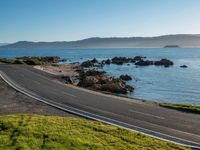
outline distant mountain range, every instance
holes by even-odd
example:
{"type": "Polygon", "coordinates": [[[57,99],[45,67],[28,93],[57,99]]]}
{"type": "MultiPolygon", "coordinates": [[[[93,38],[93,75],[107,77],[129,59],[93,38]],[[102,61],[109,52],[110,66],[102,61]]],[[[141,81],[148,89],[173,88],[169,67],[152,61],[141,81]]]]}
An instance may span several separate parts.
{"type": "Polygon", "coordinates": [[[124,37],[103,38],[98,38],[98,37],[75,41],[45,42],[37,42],[21,41],[11,44],[0,46],[0,49],[57,49],[78,48],[157,48],[170,47],[170,45],[175,45],[182,48],[187,47],[195,48],[200,47],[200,36],[199,34],[195,35],[185,34],[181,34],[177,35],[168,35],[153,37],[132,37],[126,38],[128,37],[122,38],[124,37]]]}

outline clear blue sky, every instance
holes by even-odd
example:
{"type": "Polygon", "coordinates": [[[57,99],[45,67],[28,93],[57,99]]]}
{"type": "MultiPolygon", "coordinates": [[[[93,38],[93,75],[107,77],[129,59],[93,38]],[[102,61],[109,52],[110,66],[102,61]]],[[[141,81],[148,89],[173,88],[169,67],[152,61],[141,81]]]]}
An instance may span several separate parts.
{"type": "Polygon", "coordinates": [[[152,36],[167,34],[185,34],[189,33],[194,34],[200,34],[200,0],[0,0],[0,42],[13,42],[22,40],[35,41],[57,41],[76,40],[91,37],[109,37],[152,36]]]}

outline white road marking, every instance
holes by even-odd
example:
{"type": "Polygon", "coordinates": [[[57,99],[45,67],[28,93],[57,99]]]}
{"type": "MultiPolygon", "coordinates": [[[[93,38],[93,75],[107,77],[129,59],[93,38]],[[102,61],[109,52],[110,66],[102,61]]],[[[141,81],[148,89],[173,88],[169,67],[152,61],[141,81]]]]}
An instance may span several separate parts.
{"type": "Polygon", "coordinates": [[[161,119],[165,119],[166,118],[162,117],[150,114],[146,113],[144,113],[132,110],[133,109],[128,110],[131,112],[140,114],[153,117],[161,119]]]}

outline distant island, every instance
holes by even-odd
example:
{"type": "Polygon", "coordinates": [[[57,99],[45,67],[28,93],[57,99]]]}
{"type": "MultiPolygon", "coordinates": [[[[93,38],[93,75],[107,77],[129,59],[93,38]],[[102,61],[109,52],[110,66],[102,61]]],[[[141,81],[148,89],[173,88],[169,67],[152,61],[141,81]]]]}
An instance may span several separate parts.
{"type": "Polygon", "coordinates": [[[101,38],[97,37],[80,40],[74,41],[66,41],[46,42],[39,42],[21,41],[14,43],[1,46],[0,45],[0,49],[58,49],[79,48],[164,48],[162,47],[169,48],[175,47],[188,48],[186,47],[193,48],[200,48],[200,36],[199,34],[195,35],[187,34],[180,34],[176,35],[166,35],[154,37],[121,37],[101,38]]]}
{"type": "Polygon", "coordinates": [[[180,48],[180,46],[178,45],[168,45],[164,46],[164,48],[180,48]]]}

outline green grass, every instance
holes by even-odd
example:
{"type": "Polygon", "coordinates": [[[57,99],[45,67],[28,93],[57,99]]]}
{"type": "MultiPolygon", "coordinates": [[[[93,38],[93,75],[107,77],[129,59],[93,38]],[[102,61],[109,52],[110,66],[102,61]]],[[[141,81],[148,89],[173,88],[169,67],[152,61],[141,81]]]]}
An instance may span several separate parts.
{"type": "Polygon", "coordinates": [[[164,103],[160,103],[159,105],[163,107],[174,109],[175,109],[187,112],[195,113],[200,114],[200,106],[196,106],[189,104],[178,104],[164,103]]]}
{"type": "Polygon", "coordinates": [[[42,65],[43,62],[40,61],[36,59],[25,60],[21,59],[13,58],[15,59],[7,59],[3,58],[2,60],[0,57],[0,61],[1,63],[12,64],[20,64],[35,65],[42,65]]]}
{"type": "Polygon", "coordinates": [[[104,124],[99,122],[69,117],[52,117],[33,115],[12,115],[8,116],[0,116],[0,150],[27,150],[31,149],[35,150],[44,149],[49,150],[53,149],[62,150],[68,149],[77,150],[107,149],[111,149],[115,150],[119,149],[130,150],[134,149],[143,150],[157,150],[166,149],[170,150],[181,149],[188,149],[183,147],[170,143],[162,141],[146,136],[142,134],[123,129],[116,127],[104,124]]]}
{"type": "Polygon", "coordinates": [[[14,64],[20,64],[35,65],[41,65],[51,63],[58,63],[60,59],[60,57],[56,56],[47,56],[43,57],[20,57],[11,59],[1,58],[0,57],[0,61],[1,63],[14,64]]]}

